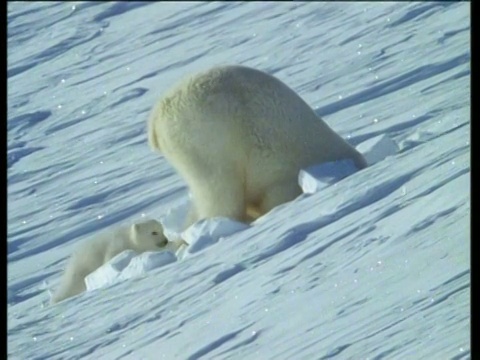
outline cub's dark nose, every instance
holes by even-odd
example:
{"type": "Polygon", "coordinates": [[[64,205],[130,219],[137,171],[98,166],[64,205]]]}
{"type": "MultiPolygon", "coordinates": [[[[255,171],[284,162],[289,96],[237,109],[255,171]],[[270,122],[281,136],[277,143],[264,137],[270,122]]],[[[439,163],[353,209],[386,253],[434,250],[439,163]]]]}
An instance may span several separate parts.
{"type": "Polygon", "coordinates": [[[164,247],[167,246],[168,242],[168,238],[167,240],[166,238],[162,240],[159,245],[160,247],[164,247]]]}

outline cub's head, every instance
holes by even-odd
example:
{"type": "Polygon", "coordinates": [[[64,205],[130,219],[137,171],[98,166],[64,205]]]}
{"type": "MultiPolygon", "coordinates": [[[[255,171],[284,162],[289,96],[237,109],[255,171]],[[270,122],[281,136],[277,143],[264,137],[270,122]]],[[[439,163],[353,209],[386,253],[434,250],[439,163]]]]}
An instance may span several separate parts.
{"type": "Polygon", "coordinates": [[[157,251],[165,248],[168,243],[168,239],[165,237],[161,223],[155,220],[145,220],[147,221],[136,223],[131,226],[131,239],[133,243],[137,246],[139,250],[144,251],[157,251]]]}

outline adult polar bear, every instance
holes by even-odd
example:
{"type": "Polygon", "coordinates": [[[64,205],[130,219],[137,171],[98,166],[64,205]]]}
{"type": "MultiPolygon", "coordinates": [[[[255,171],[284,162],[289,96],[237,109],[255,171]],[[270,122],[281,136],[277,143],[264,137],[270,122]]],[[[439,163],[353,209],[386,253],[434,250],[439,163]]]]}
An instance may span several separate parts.
{"type": "Polygon", "coordinates": [[[278,205],[292,200],[302,192],[297,181],[300,169],[313,165],[343,159],[352,159],[359,170],[368,166],[363,156],[331,129],[292,89],[276,78],[261,71],[243,66],[219,66],[193,76],[185,80],[159,100],[149,117],[148,126],[149,147],[162,153],[185,180],[193,197],[194,208],[187,221],[186,227],[199,219],[221,216],[248,222],[267,212],[278,205]]]}
{"type": "Polygon", "coordinates": [[[145,221],[133,224],[129,227],[123,226],[103,233],[80,244],[69,260],[59,286],[52,297],[51,302],[53,304],[82,292],[86,290],[85,281],[85,277],[117,255],[126,250],[133,250],[139,253],[150,251],[154,251],[169,250],[176,251],[179,246],[186,243],[182,241],[176,241],[169,242],[164,234],[162,225],[157,220],[145,220],[145,221]]]}

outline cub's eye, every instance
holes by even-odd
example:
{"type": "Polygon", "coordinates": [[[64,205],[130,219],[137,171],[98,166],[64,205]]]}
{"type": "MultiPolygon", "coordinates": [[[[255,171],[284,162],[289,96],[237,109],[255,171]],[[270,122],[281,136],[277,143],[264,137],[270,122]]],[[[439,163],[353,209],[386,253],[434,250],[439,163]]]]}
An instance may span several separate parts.
{"type": "Polygon", "coordinates": [[[152,233],[153,236],[157,236],[158,234],[158,232],[154,231],[152,233]]]}

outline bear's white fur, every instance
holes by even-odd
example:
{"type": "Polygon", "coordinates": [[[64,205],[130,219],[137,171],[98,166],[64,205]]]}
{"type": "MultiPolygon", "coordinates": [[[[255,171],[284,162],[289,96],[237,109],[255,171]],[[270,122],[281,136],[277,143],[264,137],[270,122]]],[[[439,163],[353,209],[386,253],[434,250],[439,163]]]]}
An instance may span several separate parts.
{"type": "Polygon", "coordinates": [[[85,277],[120,253],[126,250],[133,250],[139,253],[150,251],[156,251],[168,249],[170,248],[168,240],[164,235],[162,226],[157,220],[147,220],[143,222],[136,223],[128,227],[120,227],[110,231],[105,232],[82,243],[80,245],[72,255],[66,267],[58,289],[52,297],[51,302],[55,303],[80,293],[86,290],[86,286],[84,281],[85,277]]]}
{"type": "Polygon", "coordinates": [[[194,208],[187,221],[186,227],[199,219],[222,216],[241,221],[248,222],[267,212],[278,205],[292,200],[301,193],[297,178],[300,170],[309,166],[342,159],[352,159],[359,170],[368,166],[363,156],[331,129],[292,89],[276,78],[261,71],[243,66],[219,66],[193,76],[182,82],[157,102],[148,120],[148,135],[150,147],[162,153],[185,180],[193,197],[194,208]]]}

